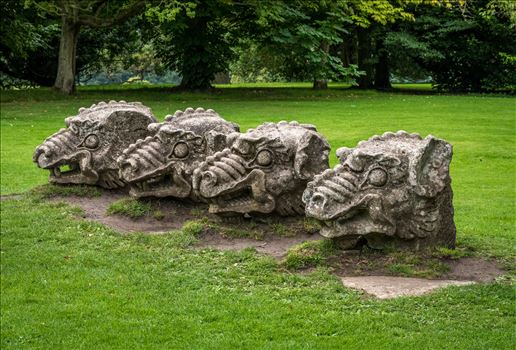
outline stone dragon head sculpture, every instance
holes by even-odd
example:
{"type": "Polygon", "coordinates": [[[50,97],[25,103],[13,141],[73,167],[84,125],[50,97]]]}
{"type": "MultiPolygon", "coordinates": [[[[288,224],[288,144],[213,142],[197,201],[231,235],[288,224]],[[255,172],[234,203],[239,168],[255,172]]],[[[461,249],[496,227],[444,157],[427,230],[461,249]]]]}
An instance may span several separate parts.
{"type": "Polygon", "coordinates": [[[206,157],[220,151],[226,147],[226,135],[239,131],[239,126],[225,120],[213,110],[187,108],[184,112],[180,111],[166,117],[165,122],[152,124],[148,128],[151,135],[129,146],[118,159],[121,177],[130,184],[130,194],[135,197],[169,197],[199,199],[192,190],[192,173],[206,157]]]}
{"type": "Polygon", "coordinates": [[[49,182],[59,184],[81,184],[98,185],[105,188],[115,188],[124,186],[124,181],[119,178],[118,164],[116,160],[125,148],[135,141],[148,135],[147,126],[156,121],[150,109],[137,102],[133,103],[110,101],[109,103],[101,102],[88,108],[80,108],[78,115],[65,118],[66,127],[46,139],[42,144],[37,147],[33,156],[33,161],[41,168],[50,170],[49,182]]]}
{"type": "Polygon", "coordinates": [[[340,237],[350,248],[364,238],[371,247],[382,248],[389,242],[401,243],[416,249],[422,246],[434,245],[453,246],[455,242],[455,227],[453,219],[451,180],[449,174],[449,167],[452,156],[452,145],[430,135],[423,139],[418,135],[400,131],[396,133],[388,132],[361,142],[353,149],[341,148],[336,151],[341,163],[333,169],[329,169],[318,175],[308,185],[303,195],[303,200],[306,204],[306,214],[323,222],[322,235],[330,238],[340,237]]]}
{"type": "Polygon", "coordinates": [[[304,214],[304,207],[301,196],[306,185],[314,176],[329,166],[328,162],[329,144],[316,130],[314,126],[302,124],[292,122],[266,123],[248,131],[244,134],[234,133],[227,138],[228,148],[207,158],[194,173],[193,185],[195,190],[210,202],[210,212],[224,215],[236,215],[246,213],[268,213],[275,212],[281,215],[289,215],[304,214]]]}

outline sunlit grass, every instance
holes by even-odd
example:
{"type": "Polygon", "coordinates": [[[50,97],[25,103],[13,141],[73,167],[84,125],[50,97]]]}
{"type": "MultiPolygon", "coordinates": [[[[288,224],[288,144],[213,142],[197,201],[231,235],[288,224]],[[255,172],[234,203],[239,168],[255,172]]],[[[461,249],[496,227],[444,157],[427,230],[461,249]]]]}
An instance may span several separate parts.
{"type": "MultiPolygon", "coordinates": [[[[58,203],[48,204],[37,194],[1,202],[1,348],[189,348],[278,348],[449,349],[486,349],[511,348],[514,344],[514,287],[498,283],[447,289],[429,296],[382,302],[366,298],[345,288],[326,270],[317,269],[312,273],[301,275],[288,271],[279,263],[249,250],[222,253],[215,250],[192,250],[200,224],[191,224],[183,230],[163,235],[121,235],[101,225],[73,218],[77,210],[58,203]]],[[[432,93],[416,94],[349,90],[343,86],[321,91],[311,90],[310,84],[278,85],[267,86],[236,86],[220,88],[210,93],[171,92],[169,85],[139,89],[115,86],[101,88],[81,87],[76,96],[66,97],[47,89],[1,92],[1,194],[21,193],[47,182],[48,172],[37,168],[31,161],[32,151],[46,137],[64,126],[63,118],[77,113],[78,108],[104,100],[140,101],[151,107],[161,121],[166,114],[191,106],[213,108],[229,120],[239,123],[244,131],[266,121],[294,120],[315,124],[331,143],[333,151],[340,146],[353,147],[359,141],[375,134],[402,129],[443,138],[454,144],[454,155],[451,170],[458,238],[462,245],[484,256],[514,257],[515,213],[515,142],[516,100],[512,97],[489,95],[443,95],[432,93]]],[[[309,255],[301,251],[299,262],[309,255]]]]}

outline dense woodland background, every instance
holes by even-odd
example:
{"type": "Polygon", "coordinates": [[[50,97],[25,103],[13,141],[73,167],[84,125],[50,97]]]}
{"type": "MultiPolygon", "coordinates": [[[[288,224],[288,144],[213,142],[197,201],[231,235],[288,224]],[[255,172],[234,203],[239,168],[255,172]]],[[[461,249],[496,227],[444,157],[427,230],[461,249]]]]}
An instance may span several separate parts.
{"type": "Polygon", "coordinates": [[[325,89],[329,81],[346,82],[360,88],[390,89],[392,82],[432,82],[435,89],[447,91],[514,91],[516,87],[516,1],[504,0],[331,0],[309,1],[297,0],[195,0],[191,1],[95,0],[11,0],[2,2],[0,45],[0,84],[3,89],[36,86],[50,86],[69,94],[74,93],[76,85],[123,83],[127,84],[174,83],[183,89],[198,90],[210,88],[212,83],[287,81],[312,81],[314,88],[325,89]]]}

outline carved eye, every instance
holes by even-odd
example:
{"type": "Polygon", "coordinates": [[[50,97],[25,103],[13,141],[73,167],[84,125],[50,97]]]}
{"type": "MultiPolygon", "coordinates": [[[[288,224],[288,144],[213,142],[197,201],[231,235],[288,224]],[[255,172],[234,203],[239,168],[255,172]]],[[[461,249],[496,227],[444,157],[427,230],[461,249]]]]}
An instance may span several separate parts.
{"type": "Polygon", "coordinates": [[[273,158],[271,152],[268,150],[263,150],[259,152],[256,157],[256,163],[261,166],[269,166],[272,162],[273,158]]]}
{"type": "Polygon", "coordinates": [[[375,186],[380,187],[386,184],[387,180],[387,174],[383,169],[377,168],[376,169],[372,169],[369,173],[368,177],[368,181],[371,185],[375,186]]]}
{"type": "Polygon", "coordinates": [[[173,151],[173,155],[178,158],[185,158],[189,153],[189,148],[187,144],[183,142],[178,142],[174,147],[173,151]]]}
{"type": "Polygon", "coordinates": [[[89,134],[84,140],[82,144],[85,147],[92,149],[96,148],[99,144],[99,140],[98,136],[94,134],[89,134]]]}

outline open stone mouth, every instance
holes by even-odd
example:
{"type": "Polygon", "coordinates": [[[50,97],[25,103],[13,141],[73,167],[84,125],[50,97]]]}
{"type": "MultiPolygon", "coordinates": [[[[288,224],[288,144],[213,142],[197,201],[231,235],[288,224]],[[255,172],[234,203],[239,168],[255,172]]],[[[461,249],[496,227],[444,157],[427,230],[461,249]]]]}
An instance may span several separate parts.
{"type": "Polygon", "coordinates": [[[216,204],[220,207],[226,209],[230,209],[230,208],[246,206],[256,203],[256,201],[253,196],[251,187],[245,187],[235,192],[228,193],[220,196],[220,197],[212,199],[212,203],[216,204]]]}
{"type": "Polygon", "coordinates": [[[52,176],[56,178],[64,178],[70,176],[76,175],[81,173],[81,170],[78,162],[69,162],[65,163],[62,163],[49,168],[51,175],[52,176]]]}
{"type": "Polygon", "coordinates": [[[387,223],[375,222],[366,208],[354,208],[332,220],[318,220],[321,225],[322,223],[322,231],[323,235],[328,234],[335,231],[345,233],[349,228],[354,227],[353,232],[358,231],[362,232],[363,235],[372,233],[389,234],[392,227],[387,223]]]}
{"type": "Polygon", "coordinates": [[[163,189],[170,186],[174,184],[173,177],[169,174],[164,174],[166,175],[156,176],[152,177],[143,181],[135,182],[131,184],[132,188],[140,192],[147,192],[159,190],[163,189]]]}

